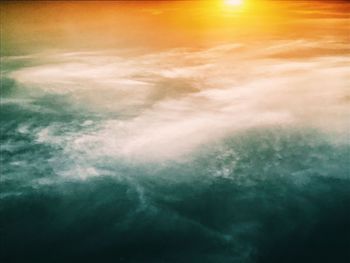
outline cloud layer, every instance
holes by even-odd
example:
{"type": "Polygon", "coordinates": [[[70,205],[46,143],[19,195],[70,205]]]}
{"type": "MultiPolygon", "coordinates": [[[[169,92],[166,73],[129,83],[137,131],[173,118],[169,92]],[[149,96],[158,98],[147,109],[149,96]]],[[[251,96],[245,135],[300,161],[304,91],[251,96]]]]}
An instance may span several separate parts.
{"type": "MultiPolygon", "coordinates": [[[[318,41],[297,40],[293,41],[270,41],[262,45],[256,44],[249,46],[240,43],[215,46],[209,49],[199,50],[176,49],[158,53],[142,55],[107,52],[77,52],[33,55],[30,59],[34,59],[36,65],[26,67],[10,72],[9,76],[25,89],[28,94],[27,99],[45,96],[66,96],[72,104],[79,108],[114,116],[98,123],[94,131],[55,135],[59,126],[46,127],[38,133],[38,141],[50,143],[62,143],[73,150],[94,149],[94,154],[151,160],[173,159],[189,154],[200,146],[225,137],[235,132],[259,127],[276,126],[308,127],[346,134],[349,124],[349,67],[350,58],[344,54],[347,48],[345,44],[326,39],[318,41]],[[309,54],[302,59],[299,54],[309,54]]],[[[37,107],[30,103],[27,107],[37,107]]],[[[5,99],[3,103],[11,102],[5,99]]],[[[42,111],[49,110],[41,107],[42,111]]]]}

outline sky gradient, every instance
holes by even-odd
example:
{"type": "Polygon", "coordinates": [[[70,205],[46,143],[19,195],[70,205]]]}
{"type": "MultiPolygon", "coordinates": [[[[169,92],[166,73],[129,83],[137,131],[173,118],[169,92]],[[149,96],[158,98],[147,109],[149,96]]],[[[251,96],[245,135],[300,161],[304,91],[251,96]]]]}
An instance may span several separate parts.
{"type": "Polygon", "coordinates": [[[350,175],[349,170],[350,88],[349,1],[272,1],[246,0],[237,5],[214,1],[46,1],[1,2],[0,171],[1,262],[51,263],[72,262],[169,263],[309,263],[350,262],[350,175]]]}

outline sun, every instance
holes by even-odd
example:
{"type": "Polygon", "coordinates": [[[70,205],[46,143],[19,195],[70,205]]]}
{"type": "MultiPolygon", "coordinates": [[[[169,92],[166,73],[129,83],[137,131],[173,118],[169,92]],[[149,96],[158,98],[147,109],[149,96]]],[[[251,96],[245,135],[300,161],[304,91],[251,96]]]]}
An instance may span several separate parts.
{"type": "Polygon", "coordinates": [[[243,0],[225,0],[225,4],[231,6],[238,6],[242,4],[243,2],[243,0]]]}

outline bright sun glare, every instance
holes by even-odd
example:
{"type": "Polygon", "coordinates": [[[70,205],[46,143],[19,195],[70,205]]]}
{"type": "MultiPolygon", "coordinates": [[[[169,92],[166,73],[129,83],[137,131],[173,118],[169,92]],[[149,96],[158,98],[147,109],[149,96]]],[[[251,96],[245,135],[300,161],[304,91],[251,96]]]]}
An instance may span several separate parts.
{"type": "Polygon", "coordinates": [[[225,0],[225,4],[226,4],[230,6],[237,6],[242,4],[243,0],[225,0]]]}

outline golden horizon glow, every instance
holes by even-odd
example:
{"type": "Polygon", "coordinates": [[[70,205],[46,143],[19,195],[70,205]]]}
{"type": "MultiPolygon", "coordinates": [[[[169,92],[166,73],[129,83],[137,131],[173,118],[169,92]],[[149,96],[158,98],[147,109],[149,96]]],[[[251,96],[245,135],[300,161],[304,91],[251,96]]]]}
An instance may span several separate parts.
{"type": "Polygon", "coordinates": [[[225,0],[225,4],[231,6],[238,6],[243,4],[243,0],[225,0]]]}
{"type": "Polygon", "coordinates": [[[2,11],[5,15],[2,24],[2,52],[13,52],[19,48],[25,50],[39,49],[43,46],[52,47],[79,47],[83,45],[90,48],[103,47],[113,48],[119,46],[141,45],[151,47],[164,47],[183,46],[196,47],[231,41],[235,42],[262,38],[271,34],[283,38],[290,37],[295,33],[302,39],[314,34],[314,29],[319,28],[325,31],[330,30],[345,38],[348,34],[347,22],[340,19],[338,28],[327,26],[335,21],[327,19],[311,19],[319,16],[332,18],[334,12],[340,12],[339,17],[346,16],[338,10],[338,6],[324,2],[320,3],[317,8],[323,11],[319,14],[314,12],[315,7],[312,3],[300,6],[294,2],[284,1],[233,0],[215,0],[210,1],[160,1],[127,1],[93,1],[84,3],[73,1],[30,2],[32,4],[1,4],[2,11]],[[299,23],[302,18],[310,18],[309,23],[299,23]],[[126,26],[115,26],[122,24],[126,26]]]}

